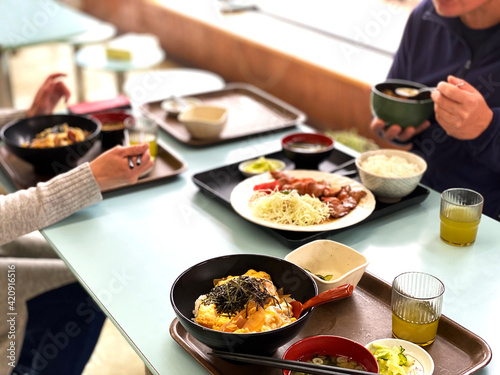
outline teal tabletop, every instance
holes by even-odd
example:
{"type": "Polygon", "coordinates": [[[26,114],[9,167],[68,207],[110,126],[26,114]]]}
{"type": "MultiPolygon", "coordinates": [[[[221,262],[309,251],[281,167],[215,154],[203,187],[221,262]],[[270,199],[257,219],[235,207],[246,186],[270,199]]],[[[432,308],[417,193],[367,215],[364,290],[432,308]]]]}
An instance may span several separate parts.
{"type": "MultiPolygon", "coordinates": [[[[278,150],[282,136],[298,129],[290,129],[206,147],[193,147],[180,143],[162,131],[160,135],[160,144],[175,151],[187,165],[187,169],[177,177],[106,194],[104,200],[75,214],[63,221],[43,230],[43,234],[143,360],[151,372],[157,374],[201,374],[205,369],[172,338],[169,329],[175,316],[169,300],[170,287],[177,276],[192,265],[206,259],[227,254],[258,253],[283,258],[292,250],[260,227],[240,217],[228,206],[200,192],[191,179],[197,173],[278,150]]],[[[456,248],[443,243],[439,237],[439,194],[431,191],[430,195],[420,203],[338,233],[334,231],[327,238],[345,244],[364,254],[369,260],[367,271],[390,283],[398,273],[411,270],[428,272],[440,278],[446,286],[443,314],[487,341],[493,351],[500,348],[500,340],[494,328],[500,301],[498,267],[500,260],[499,223],[483,216],[476,243],[467,248],[456,248]]],[[[495,374],[500,372],[498,361],[494,358],[479,374],[495,374]]],[[[354,152],[338,144],[339,149],[355,157],[354,152]]],[[[12,189],[4,175],[0,182],[12,189]]]]}

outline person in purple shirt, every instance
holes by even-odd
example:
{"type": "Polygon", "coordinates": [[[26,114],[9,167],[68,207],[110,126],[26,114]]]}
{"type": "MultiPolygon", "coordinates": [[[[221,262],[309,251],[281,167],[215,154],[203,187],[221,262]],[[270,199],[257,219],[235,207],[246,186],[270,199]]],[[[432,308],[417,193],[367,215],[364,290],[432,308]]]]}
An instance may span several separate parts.
{"type": "Polygon", "coordinates": [[[400,144],[411,144],[411,150],[424,158],[429,166],[421,182],[440,192],[448,188],[463,187],[475,190],[482,194],[485,200],[483,213],[500,221],[500,0],[423,0],[414,10],[410,16],[388,77],[413,81],[429,86],[438,86],[431,94],[434,104],[434,115],[419,126],[402,129],[398,124],[388,124],[375,117],[371,124],[371,129],[385,139],[400,144]]]}

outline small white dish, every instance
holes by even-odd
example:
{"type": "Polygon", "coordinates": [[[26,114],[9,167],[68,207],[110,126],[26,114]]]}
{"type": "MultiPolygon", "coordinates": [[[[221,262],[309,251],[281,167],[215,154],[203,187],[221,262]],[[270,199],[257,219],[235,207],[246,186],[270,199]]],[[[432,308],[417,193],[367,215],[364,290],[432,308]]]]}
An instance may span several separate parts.
{"type": "Polygon", "coordinates": [[[170,98],[165,100],[161,102],[161,107],[167,114],[169,116],[177,117],[181,112],[191,108],[191,107],[201,105],[202,101],[196,98],[192,97],[182,97],[183,100],[188,104],[186,108],[182,107],[178,102],[170,98]]]}
{"type": "Polygon", "coordinates": [[[375,340],[367,344],[365,347],[373,353],[373,344],[377,344],[389,347],[397,347],[401,346],[405,349],[404,353],[415,361],[414,365],[412,367],[413,372],[410,373],[413,375],[432,375],[435,367],[434,362],[432,358],[428,352],[421,347],[408,341],[392,338],[383,339],[375,340]]]}
{"type": "Polygon", "coordinates": [[[309,271],[317,284],[319,293],[329,290],[341,285],[349,283],[355,288],[363,275],[368,265],[368,260],[364,255],[346,245],[330,240],[317,240],[306,244],[289,253],[285,259],[309,271]],[[332,275],[331,279],[327,281],[316,275],[332,275]]]}
{"type": "Polygon", "coordinates": [[[255,168],[255,171],[249,170],[249,167],[259,162],[261,158],[257,158],[259,159],[254,159],[245,161],[239,164],[238,168],[241,173],[246,177],[251,177],[263,173],[271,171],[281,171],[285,169],[286,163],[279,159],[263,158],[266,160],[262,160],[263,164],[260,168],[255,168]]]}
{"type": "Polygon", "coordinates": [[[180,113],[178,119],[186,128],[193,138],[204,139],[217,137],[222,131],[225,125],[227,118],[227,109],[222,107],[206,105],[201,105],[199,106],[195,106],[180,113]]]}

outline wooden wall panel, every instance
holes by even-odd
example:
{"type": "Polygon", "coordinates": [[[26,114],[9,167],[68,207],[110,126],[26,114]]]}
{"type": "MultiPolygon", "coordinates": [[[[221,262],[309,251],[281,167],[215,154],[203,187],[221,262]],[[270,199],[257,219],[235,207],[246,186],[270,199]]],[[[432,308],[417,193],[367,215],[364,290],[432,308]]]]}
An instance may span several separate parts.
{"type": "MultiPolygon", "coordinates": [[[[228,82],[245,82],[250,83],[278,97],[307,113],[309,124],[320,129],[348,129],[354,127],[363,135],[373,139],[373,135],[368,128],[371,118],[369,103],[370,90],[368,85],[294,57],[218,28],[212,25],[177,12],[164,6],[159,2],[151,0],[82,0],[83,10],[101,19],[114,23],[121,32],[147,32],[157,35],[168,57],[184,65],[212,71],[222,76],[228,82]]],[[[383,146],[389,146],[383,142],[378,142],[383,146]]]]}

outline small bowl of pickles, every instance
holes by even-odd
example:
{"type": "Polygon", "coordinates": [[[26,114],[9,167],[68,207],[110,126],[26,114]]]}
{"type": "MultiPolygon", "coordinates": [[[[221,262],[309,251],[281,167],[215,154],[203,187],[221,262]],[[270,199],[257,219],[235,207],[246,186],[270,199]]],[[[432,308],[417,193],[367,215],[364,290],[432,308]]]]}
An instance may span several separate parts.
{"type": "Polygon", "coordinates": [[[341,285],[349,283],[356,287],[364,273],[368,265],[368,259],[362,254],[348,246],[331,240],[317,240],[308,243],[287,254],[285,260],[289,261],[310,272],[317,285],[319,293],[329,290],[341,285]]]}
{"type": "Polygon", "coordinates": [[[273,171],[280,171],[285,169],[286,165],[284,161],[277,159],[268,158],[261,156],[260,158],[245,161],[239,164],[238,168],[241,173],[246,177],[251,177],[260,174],[273,171]]]}

